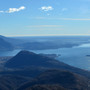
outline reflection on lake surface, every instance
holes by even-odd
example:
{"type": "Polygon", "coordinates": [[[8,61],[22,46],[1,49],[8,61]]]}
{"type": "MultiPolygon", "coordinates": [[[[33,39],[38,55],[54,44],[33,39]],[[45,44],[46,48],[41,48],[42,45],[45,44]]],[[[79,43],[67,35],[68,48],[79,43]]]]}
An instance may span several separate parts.
{"type": "Polygon", "coordinates": [[[90,47],[90,43],[88,44],[83,44],[79,46],[76,47],[90,47]]]}
{"type": "MultiPolygon", "coordinates": [[[[35,53],[39,53],[52,54],[61,54],[61,56],[57,58],[57,59],[70,65],[84,69],[90,70],[90,57],[85,56],[88,55],[90,55],[90,46],[88,48],[89,43],[86,48],[85,45],[86,47],[85,43],[84,45],[77,47],[71,48],[63,48],[57,49],[43,50],[29,50],[35,52],[35,53]],[[81,47],[83,46],[85,47],[81,47]]],[[[16,50],[12,51],[0,51],[0,56],[13,56],[17,54],[20,50],[16,50]]]]}
{"type": "Polygon", "coordinates": [[[70,65],[84,69],[90,70],[90,57],[85,56],[88,55],[90,55],[90,48],[64,48],[60,49],[48,50],[44,50],[40,51],[42,50],[35,51],[33,52],[40,53],[38,52],[43,53],[47,53],[52,54],[53,53],[57,54],[61,54],[61,56],[57,58],[57,59],[70,65]]]}

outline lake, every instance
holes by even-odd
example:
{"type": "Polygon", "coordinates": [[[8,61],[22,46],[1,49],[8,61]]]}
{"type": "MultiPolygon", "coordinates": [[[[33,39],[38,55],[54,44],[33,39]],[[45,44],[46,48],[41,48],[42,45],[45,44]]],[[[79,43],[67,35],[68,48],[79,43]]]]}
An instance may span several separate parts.
{"type": "MultiPolygon", "coordinates": [[[[84,44],[76,47],[70,48],[64,48],[56,49],[42,50],[29,50],[36,53],[52,54],[61,54],[61,56],[57,58],[58,60],[66,63],[73,66],[88,70],[90,70],[90,57],[89,57],[85,55],[90,55],[90,44],[84,44]]],[[[0,51],[0,56],[13,56],[17,54],[20,50],[15,50],[11,51],[0,51]]]]}

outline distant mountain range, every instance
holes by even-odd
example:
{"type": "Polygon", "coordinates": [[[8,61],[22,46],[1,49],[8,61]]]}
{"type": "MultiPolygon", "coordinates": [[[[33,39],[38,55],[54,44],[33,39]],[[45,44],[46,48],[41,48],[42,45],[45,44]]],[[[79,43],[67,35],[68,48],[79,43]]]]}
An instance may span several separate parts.
{"type": "MultiPolygon", "coordinates": [[[[7,42],[13,46],[14,48],[14,49],[29,50],[42,50],[51,49],[66,48],[73,48],[71,47],[82,45],[80,44],[90,43],[90,40],[89,39],[90,37],[85,37],[86,38],[82,37],[71,37],[67,36],[66,38],[66,36],[58,37],[60,36],[56,37],[7,37],[0,35],[0,39],[2,39],[6,42],[7,42]]],[[[3,46],[2,50],[4,50],[4,47],[7,48],[5,47],[7,46],[3,46]]],[[[1,41],[0,41],[1,44],[3,42],[1,41]]],[[[8,45],[7,43],[6,45],[8,45]]]]}
{"type": "Polygon", "coordinates": [[[2,36],[0,36],[0,50],[13,50],[14,48],[12,44],[2,38],[5,38],[2,36]]]}
{"type": "Polygon", "coordinates": [[[39,50],[52,49],[64,48],[65,47],[69,48],[75,46],[79,45],[78,44],[68,43],[56,43],[52,42],[47,41],[43,42],[31,42],[23,43],[19,45],[21,49],[29,50],[27,49],[32,50],[39,50]]]}
{"type": "Polygon", "coordinates": [[[13,49],[30,50],[38,50],[53,49],[64,48],[65,47],[69,48],[74,46],[78,46],[80,44],[76,43],[66,42],[67,41],[60,40],[60,42],[55,43],[56,39],[55,41],[50,40],[48,41],[43,41],[37,40],[35,37],[34,41],[32,41],[32,37],[30,38],[29,36],[30,40],[27,38],[28,39],[24,39],[24,37],[22,38],[8,37],[7,37],[0,35],[0,39],[3,39],[1,40],[0,41],[0,43],[4,43],[6,44],[2,46],[1,44],[1,50],[11,50],[13,46],[13,49]],[[7,49],[8,46],[10,48],[7,49]],[[3,40],[5,41],[2,41],[3,40]],[[6,46],[7,44],[7,47],[6,46]],[[12,46],[9,46],[10,45],[12,46]]]}

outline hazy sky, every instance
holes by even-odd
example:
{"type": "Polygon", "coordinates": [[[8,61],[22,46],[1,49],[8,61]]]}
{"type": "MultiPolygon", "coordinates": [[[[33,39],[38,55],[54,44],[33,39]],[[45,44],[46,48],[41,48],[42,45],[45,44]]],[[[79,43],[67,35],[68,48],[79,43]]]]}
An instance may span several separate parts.
{"type": "Polygon", "coordinates": [[[90,0],[0,0],[0,34],[3,35],[19,36],[27,35],[25,36],[34,35],[86,35],[90,34],[90,0]]]}

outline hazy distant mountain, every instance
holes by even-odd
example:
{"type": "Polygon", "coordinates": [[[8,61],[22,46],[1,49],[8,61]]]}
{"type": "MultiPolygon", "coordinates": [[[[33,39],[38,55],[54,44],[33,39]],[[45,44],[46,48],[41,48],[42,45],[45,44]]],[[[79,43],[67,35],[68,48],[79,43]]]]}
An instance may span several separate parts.
{"type": "Polygon", "coordinates": [[[24,40],[22,40],[12,37],[7,37],[0,35],[0,39],[1,38],[6,41],[10,43],[16,48],[17,46],[16,45],[23,43],[24,43],[24,40]]]}
{"type": "Polygon", "coordinates": [[[5,67],[12,68],[21,68],[32,67],[32,66],[37,68],[38,67],[49,68],[53,68],[51,69],[55,68],[59,69],[68,70],[73,72],[87,77],[90,78],[90,72],[88,71],[87,71],[77,68],[74,67],[66,64],[57,60],[46,57],[38,54],[33,53],[33,52],[26,51],[22,51],[20,52],[15,56],[8,61],[6,62],[5,67]]]}
{"type": "Polygon", "coordinates": [[[4,36],[0,35],[0,38],[7,38],[4,36]]]}
{"type": "Polygon", "coordinates": [[[73,39],[71,40],[70,41],[68,37],[68,39],[64,39],[63,37],[63,39],[60,37],[51,37],[53,38],[47,37],[20,37],[22,38],[18,37],[7,37],[0,35],[0,39],[1,38],[6,41],[10,43],[14,46],[15,49],[19,49],[30,50],[37,50],[52,49],[65,48],[65,47],[68,48],[73,48],[71,47],[80,45],[80,43],[75,41],[73,43],[73,39]]]}
{"type": "Polygon", "coordinates": [[[40,50],[49,49],[53,49],[64,48],[64,47],[68,48],[72,48],[74,46],[78,46],[78,44],[68,43],[60,43],[62,42],[58,43],[55,43],[55,41],[51,42],[47,41],[48,42],[44,41],[46,42],[31,42],[23,43],[20,45],[18,46],[22,49],[29,50],[27,49],[34,50],[40,50]]]}
{"type": "Polygon", "coordinates": [[[12,44],[16,50],[17,49],[30,50],[38,50],[51,49],[66,48],[71,48],[75,46],[78,46],[84,43],[89,43],[89,38],[74,37],[70,38],[72,37],[7,37],[0,35],[0,39],[1,38],[6,41],[12,44]]]}
{"type": "Polygon", "coordinates": [[[5,41],[2,37],[4,36],[1,37],[0,35],[0,50],[13,50],[13,48],[14,48],[12,44],[7,41],[5,41]]]}
{"type": "Polygon", "coordinates": [[[29,50],[28,49],[32,50],[36,50],[49,49],[54,49],[59,48],[59,46],[51,42],[27,42],[29,43],[24,43],[19,46],[23,49],[29,50]]]}
{"type": "Polygon", "coordinates": [[[0,43],[1,47],[0,45],[0,50],[12,50],[12,48],[15,49],[21,49],[19,45],[20,44],[24,43],[24,40],[22,40],[12,37],[7,37],[0,35],[0,43]],[[3,42],[3,46],[2,44],[3,42]],[[6,42],[6,43],[5,44],[5,42],[6,42]]]}
{"type": "MultiPolygon", "coordinates": [[[[88,79],[87,79],[84,77],[78,75],[71,72],[59,70],[49,70],[45,72],[33,80],[21,86],[18,90],[30,90],[27,88],[30,88],[30,86],[38,85],[42,85],[40,86],[45,85],[55,85],[55,84],[63,87],[67,89],[66,90],[70,89],[71,90],[89,90],[90,88],[88,88],[88,79]]],[[[36,89],[39,87],[35,87],[37,88],[34,90],[38,90],[40,89],[36,89]]],[[[44,90],[49,90],[50,89],[46,89],[44,90]]],[[[57,88],[59,86],[55,87],[57,88]]],[[[57,89],[53,89],[56,90],[57,90],[57,89]]],[[[32,88],[31,90],[33,90],[32,88]]],[[[43,90],[45,89],[41,89],[43,90]]],[[[50,90],[52,90],[51,88],[50,90]]],[[[61,90],[63,90],[62,88],[61,90]]]]}

